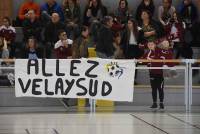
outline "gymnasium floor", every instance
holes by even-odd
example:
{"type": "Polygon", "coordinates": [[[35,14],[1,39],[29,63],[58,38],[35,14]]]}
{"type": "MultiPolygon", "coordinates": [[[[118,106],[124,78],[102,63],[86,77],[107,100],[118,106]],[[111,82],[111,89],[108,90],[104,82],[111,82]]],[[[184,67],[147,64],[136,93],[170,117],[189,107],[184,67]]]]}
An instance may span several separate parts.
{"type": "Polygon", "coordinates": [[[74,113],[37,113],[31,114],[33,113],[19,114],[0,114],[0,134],[200,134],[200,113],[181,113],[171,112],[173,113],[167,112],[135,112],[131,113],[99,113],[95,114],[85,113],[78,114],[78,113],[72,114],[74,113]]]}

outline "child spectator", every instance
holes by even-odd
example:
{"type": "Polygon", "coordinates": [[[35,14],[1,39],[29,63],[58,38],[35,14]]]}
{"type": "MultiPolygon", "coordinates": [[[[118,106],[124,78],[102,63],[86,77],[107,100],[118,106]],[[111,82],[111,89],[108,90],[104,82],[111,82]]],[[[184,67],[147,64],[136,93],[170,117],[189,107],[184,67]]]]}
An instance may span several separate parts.
{"type": "Polygon", "coordinates": [[[71,48],[73,43],[73,41],[67,38],[67,35],[65,31],[64,30],[60,30],[58,33],[59,37],[59,41],[57,42],[56,43],[54,48],[56,57],[58,59],[64,59],[71,58],[72,56],[71,48]]]}
{"type": "Polygon", "coordinates": [[[27,41],[26,48],[25,49],[24,58],[31,59],[35,59],[42,58],[42,53],[40,49],[38,47],[36,39],[33,37],[29,37],[27,41]]]}

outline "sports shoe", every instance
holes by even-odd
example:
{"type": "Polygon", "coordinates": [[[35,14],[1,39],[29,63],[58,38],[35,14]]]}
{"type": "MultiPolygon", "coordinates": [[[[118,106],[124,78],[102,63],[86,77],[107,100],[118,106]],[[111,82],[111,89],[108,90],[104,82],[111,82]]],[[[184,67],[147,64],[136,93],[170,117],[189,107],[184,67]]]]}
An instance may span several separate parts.
{"type": "Polygon", "coordinates": [[[160,103],[160,109],[164,109],[164,104],[162,103],[160,103]]]}
{"type": "Polygon", "coordinates": [[[157,105],[157,103],[153,103],[153,105],[149,108],[153,108],[152,109],[159,107],[157,105]]]}

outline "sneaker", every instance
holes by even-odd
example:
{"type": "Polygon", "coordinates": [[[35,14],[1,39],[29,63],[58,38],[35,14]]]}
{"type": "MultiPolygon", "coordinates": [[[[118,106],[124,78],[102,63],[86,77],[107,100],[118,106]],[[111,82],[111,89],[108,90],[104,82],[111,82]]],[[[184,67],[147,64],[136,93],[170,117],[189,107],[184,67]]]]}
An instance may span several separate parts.
{"type": "Polygon", "coordinates": [[[164,104],[162,103],[160,103],[160,109],[164,109],[164,104]]]}
{"type": "Polygon", "coordinates": [[[153,103],[153,105],[149,108],[153,108],[152,109],[159,107],[157,105],[157,103],[153,103]]]}
{"type": "Polygon", "coordinates": [[[15,84],[15,78],[13,73],[9,73],[7,76],[7,77],[9,81],[12,86],[15,84]]]}

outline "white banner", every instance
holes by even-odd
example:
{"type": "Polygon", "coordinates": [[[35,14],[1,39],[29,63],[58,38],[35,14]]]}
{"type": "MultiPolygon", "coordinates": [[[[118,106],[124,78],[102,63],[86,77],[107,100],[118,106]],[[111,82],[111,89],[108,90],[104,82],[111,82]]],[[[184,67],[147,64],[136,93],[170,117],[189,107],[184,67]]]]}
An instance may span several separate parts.
{"type": "Polygon", "coordinates": [[[120,101],[133,101],[134,82],[135,68],[135,64],[133,60],[117,60],[95,59],[75,59],[77,60],[62,59],[58,60],[54,59],[47,59],[32,60],[16,59],[15,64],[15,91],[16,97],[40,97],[63,98],[87,98],[107,100],[120,101]]]}

